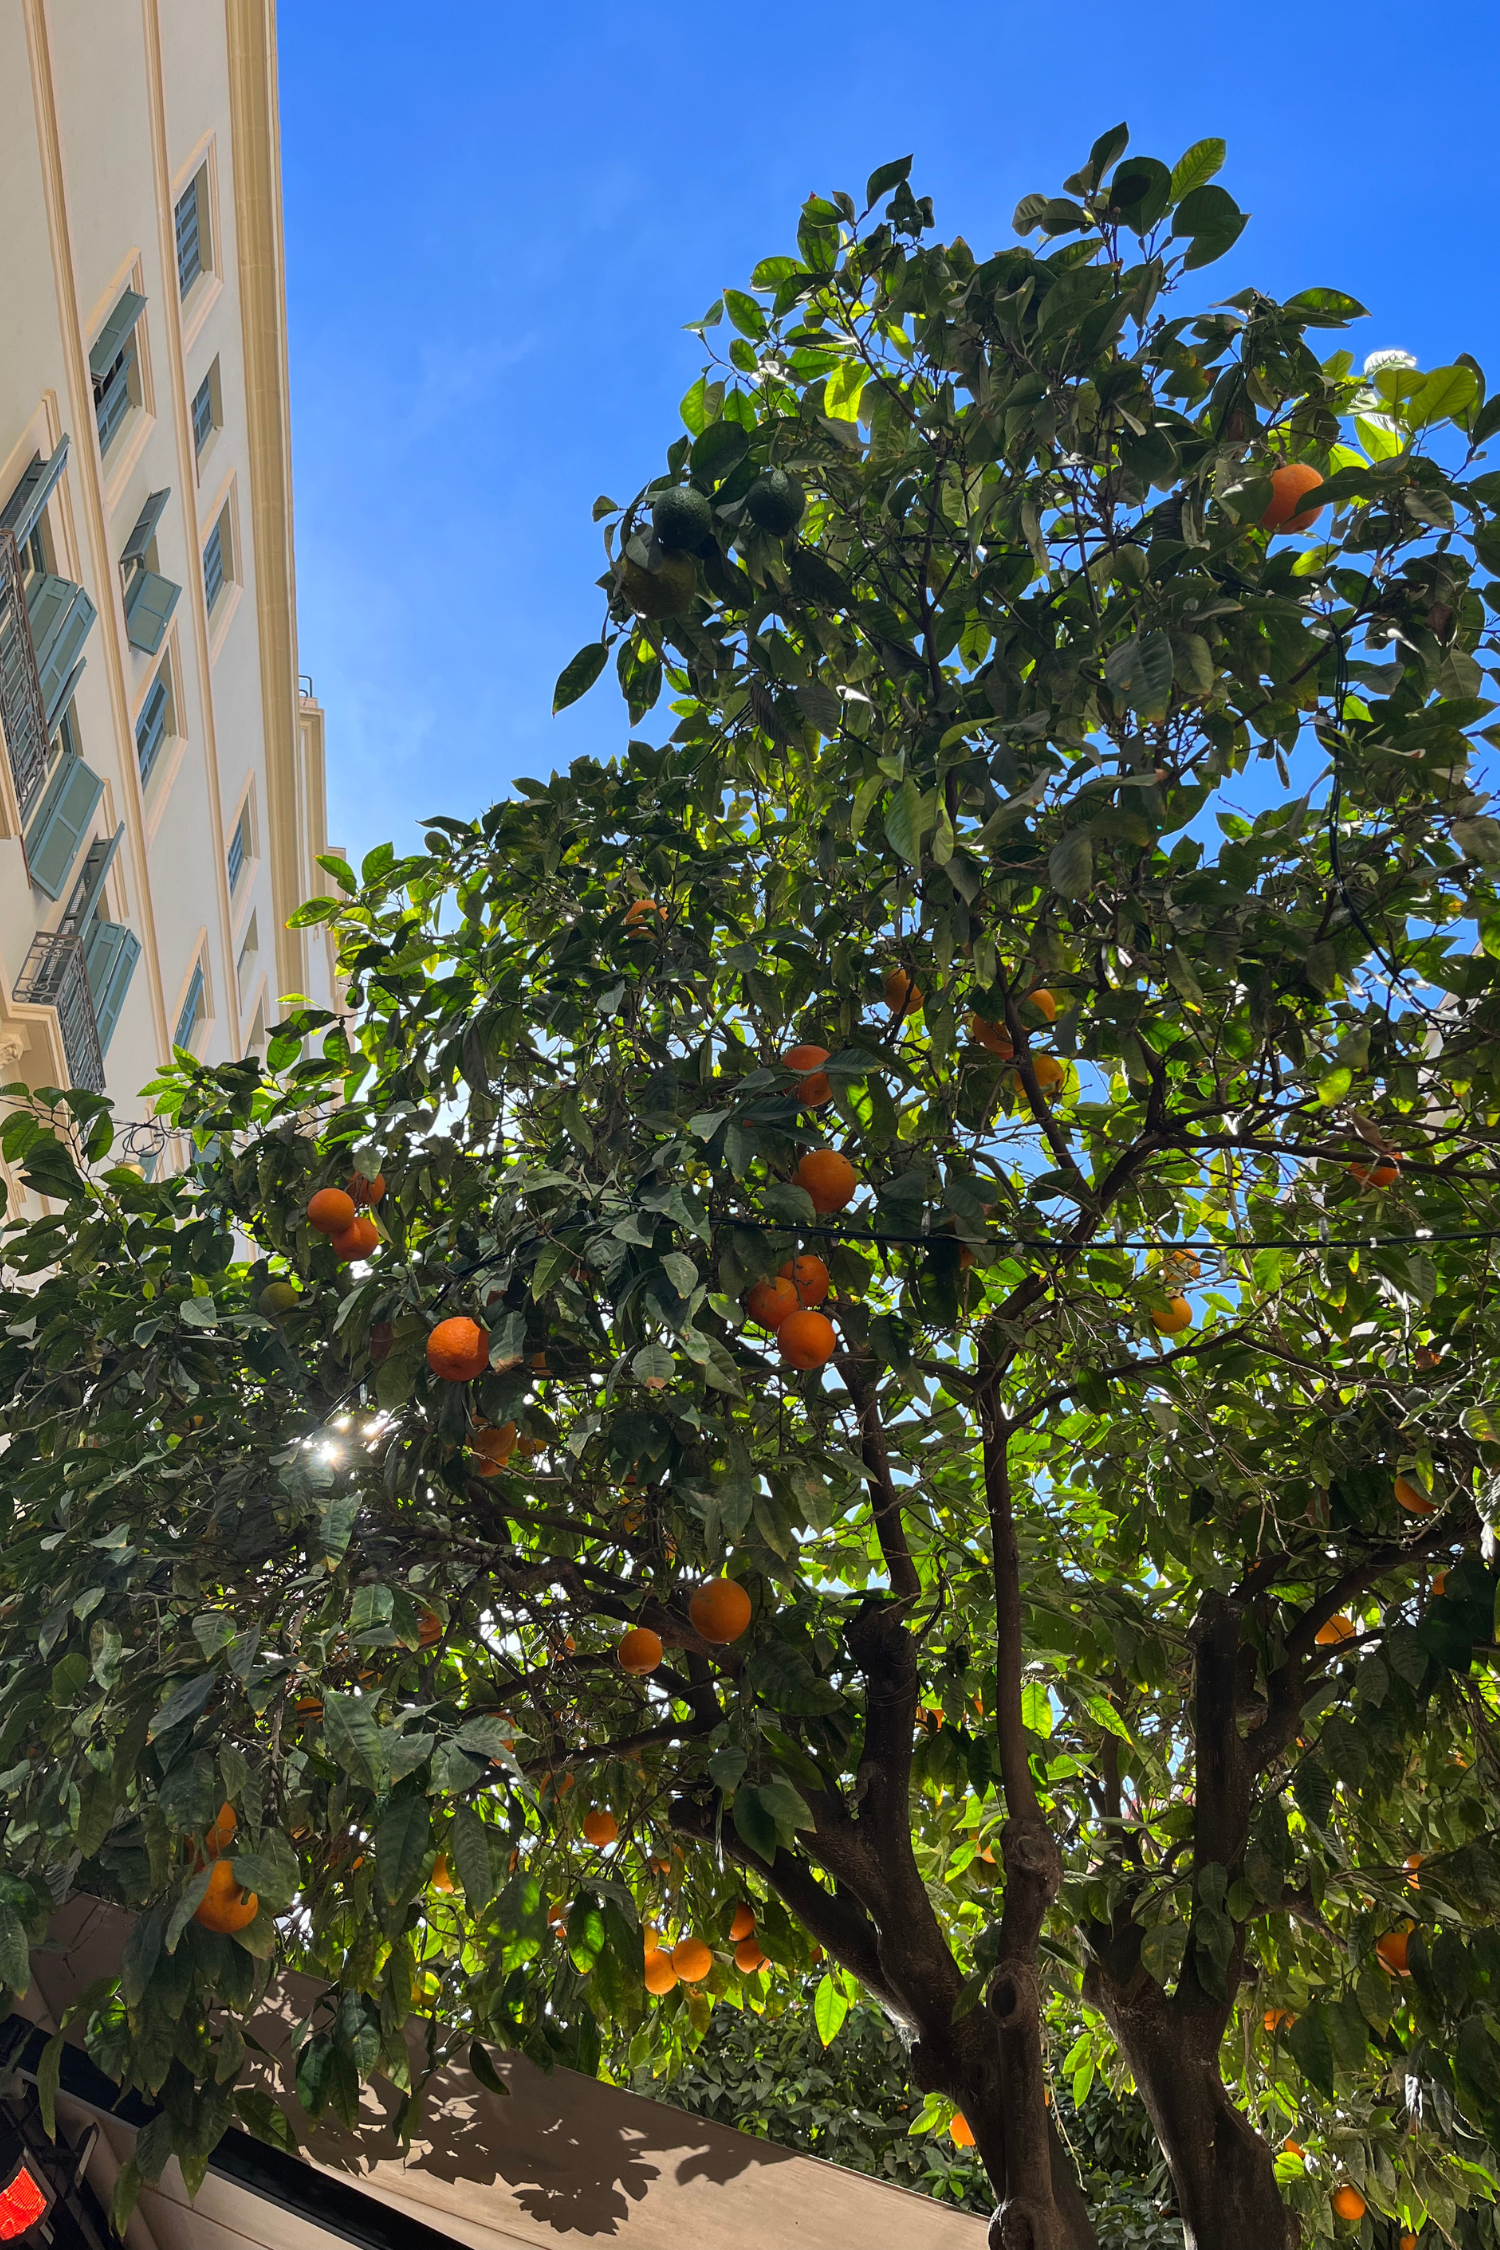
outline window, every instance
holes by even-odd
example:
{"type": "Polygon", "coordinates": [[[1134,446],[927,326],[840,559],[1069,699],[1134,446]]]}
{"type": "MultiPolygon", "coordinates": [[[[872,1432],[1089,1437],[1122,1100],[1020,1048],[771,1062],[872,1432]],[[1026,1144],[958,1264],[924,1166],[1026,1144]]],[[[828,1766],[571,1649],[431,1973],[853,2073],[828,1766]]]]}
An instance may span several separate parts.
{"type": "Polygon", "coordinates": [[[240,1000],[242,1007],[253,982],[258,962],[258,934],[257,917],[253,912],[246,928],[237,963],[237,977],[240,1000]]]}
{"type": "Polygon", "coordinates": [[[195,281],[210,263],[207,222],[207,180],[205,167],[196,174],[176,206],[175,231],[180,295],[185,298],[195,281]]]}
{"type": "Polygon", "coordinates": [[[242,811],[228,846],[227,865],[231,891],[236,888],[243,870],[248,850],[248,807],[242,811]]]}
{"type": "Polygon", "coordinates": [[[196,455],[201,455],[215,427],[211,378],[206,376],[195,395],[192,404],[192,422],[196,455]]]}
{"type": "Polygon", "coordinates": [[[231,565],[228,512],[227,507],[217,518],[204,551],[203,561],[205,596],[210,615],[214,610],[231,574],[231,565]]]}
{"type": "Polygon", "coordinates": [[[126,289],[92,348],[90,360],[100,452],[107,453],[133,405],[139,404],[142,396],[138,351],[138,323],[147,299],[134,289],[126,289]]]}
{"type": "Polygon", "coordinates": [[[144,788],[163,747],[175,732],[175,717],[169,668],[164,661],[153,681],[136,723],[135,734],[141,783],[144,788]]]}
{"type": "Polygon", "coordinates": [[[189,1048],[199,1026],[206,1016],[206,991],[203,965],[201,959],[195,965],[174,1034],[173,1043],[175,1047],[189,1048]]]}

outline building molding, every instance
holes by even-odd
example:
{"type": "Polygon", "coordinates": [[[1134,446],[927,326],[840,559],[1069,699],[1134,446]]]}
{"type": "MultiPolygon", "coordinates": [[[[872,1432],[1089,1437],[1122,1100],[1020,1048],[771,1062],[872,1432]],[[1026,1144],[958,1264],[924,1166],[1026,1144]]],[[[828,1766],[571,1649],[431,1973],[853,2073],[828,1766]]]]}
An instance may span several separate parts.
{"type": "Polygon", "coordinates": [[[274,955],[280,992],[304,990],[306,954],[301,933],[285,926],[300,903],[298,667],[292,534],[289,380],[282,283],[284,267],[274,0],[225,0],[231,122],[231,148],[249,464],[249,508],[259,642],[266,777],[265,840],[274,922],[274,955]]]}
{"type": "MultiPolygon", "coordinates": [[[[177,455],[181,517],[191,560],[189,598],[198,681],[204,765],[211,833],[216,840],[222,832],[221,788],[213,696],[211,650],[198,523],[196,461],[185,381],[186,352],[182,324],[182,305],[177,289],[177,261],[173,195],[167,145],[166,106],[158,0],[141,0],[152,151],[164,286],[164,310],[170,358],[174,368],[184,370],[184,379],[172,384],[173,433],[177,455]]],[[[214,887],[223,953],[232,962],[232,913],[222,847],[214,850],[214,887]]],[[[236,993],[226,998],[226,1020],[237,1052],[240,1028],[236,993]]],[[[210,240],[211,257],[217,257],[219,245],[210,240]]]]}
{"type": "MultiPolygon", "coordinates": [[[[76,464],[79,505],[100,594],[98,629],[108,643],[110,660],[104,666],[121,773],[135,766],[134,734],[125,691],[129,670],[119,574],[111,548],[93,400],[77,292],[46,0],[22,0],[35,112],[43,189],[73,432],[70,469],[76,464]]],[[[137,870],[140,925],[158,1066],[169,1058],[169,1035],[139,787],[126,790],[125,814],[130,854],[137,870]]]]}

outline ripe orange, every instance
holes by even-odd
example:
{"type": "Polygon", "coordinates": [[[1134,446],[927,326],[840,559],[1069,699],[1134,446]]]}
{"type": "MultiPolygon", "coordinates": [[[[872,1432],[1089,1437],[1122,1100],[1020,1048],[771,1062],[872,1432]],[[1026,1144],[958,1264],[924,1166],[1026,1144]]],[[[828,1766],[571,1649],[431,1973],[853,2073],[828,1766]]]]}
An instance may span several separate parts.
{"type": "Polygon", "coordinates": [[[221,1807],[214,1821],[205,1834],[203,1842],[203,1855],[210,1860],[215,1860],[232,1842],[237,1831],[237,1817],[232,1806],[226,1802],[221,1807]]]}
{"type": "Polygon", "coordinates": [[[368,1258],[378,1246],[380,1237],[375,1222],[366,1215],[356,1215],[349,1226],[331,1238],[334,1253],[343,1261],[352,1262],[368,1258]]]}
{"type": "Polygon", "coordinates": [[[1403,1511],[1418,1516],[1428,1516],[1436,1511],[1436,1504],[1422,1488],[1404,1476],[1397,1476],[1394,1485],[1394,1496],[1403,1511]]]}
{"type": "Polygon", "coordinates": [[[731,1941],[737,1943],[753,1935],[756,1926],[755,1915],[751,1905],[742,1901],[735,1909],[728,1934],[731,1941]]]}
{"type": "Polygon", "coordinates": [[[419,1647],[424,1649],[433,1646],[441,1638],[444,1629],[442,1621],[434,1610],[424,1605],[419,1609],[419,1647]]]}
{"type": "Polygon", "coordinates": [[[767,1958],[753,1935],[742,1940],[735,1946],[734,1957],[735,1965],[743,1974],[757,1974],[767,1963],[767,1958]]]}
{"type": "Polygon", "coordinates": [[[1054,1022],[1058,1011],[1056,998],[1049,988],[1041,987],[1033,990],[1026,997],[1041,1014],[1048,1023],[1054,1022]]]}
{"type": "Polygon", "coordinates": [[[1447,1575],[1446,1569],[1437,1573],[1432,1582],[1432,1593],[1434,1598],[1440,1598],[1445,1594],[1447,1575]]]}
{"type": "Polygon", "coordinates": [[[1345,2182],[1335,2192],[1332,2199],[1332,2207],[1336,2216],[1346,2221],[1357,2222],[1365,2215],[1367,2207],[1365,2198],[1353,2184],[1345,2182]]]}
{"type": "Polygon", "coordinates": [[[244,1928],[255,1919],[259,1909],[258,1894],[245,1892],[234,1878],[230,1861],[220,1858],[213,1861],[206,1893],[194,1912],[194,1919],[206,1929],[223,1934],[229,1934],[244,1928]]]}
{"type": "Polygon", "coordinates": [[[499,1426],[482,1425],[477,1428],[470,1442],[470,1449],[482,1465],[477,1470],[482,1479],[495,1476],[507,1463],[517,1443],[517,1425],[511,1421],[499,1426]]]}
{"type": "Polygon", "coordinates": [[[1185,1248],[1177,1248],[1167,1252],[1162,1258],[1161,1266],[1164,1277],[1178,1281],[1199,1279],[1201,1272],[1201,1263],[1197,1254],[1185,1248]]]}
{"type": "Polygon", "coordinates": [[[432,1373],[444,1380],[454,1382],[470,1381],[485,1371],[489,1363],[489,1339],[487,1331],[471,1318],[459,1316],[439,1322],[429,1335],[426,1348],[427,1364],[432,1373]]]}
{"type": "Polygon", "coordinates": [[[296,1699],[295,1710],[299,1717],[313,1721],[321,1720],[324,1709],[323,1700],[316,1696],[306,1696],[296,1699]]]}
{"type": "Polygon", "coordinates": [[[1180,1333],[1192,1325],[1193,1316],[1191,1306],[1183,1296],[1173,1295],[1166,1308],[1153,1310],[1150,1316],[1153,1325],[1164,1335],[1174,1335],[1180,1333]]]}
{"type": "Polygon", "coordinates": [[[1271,475],[1271,501],[1261,520],[1261,527],[1274,535],[1279,531],[1300,532],[1310,527],[1322,510],[1322,504],[1299,512],[1300,504],[1306,495],[1324,482],[1322,474],[1309,463],[1290,463],[1277,468],[1271,475]]]}
{"type": "Polygon", "coordinates": [[[1369,1162],[1355,1161],[1348,1166],[1349,1174],[1359,1186],[1381,1190],[1391,1187],[1399,1178],[1399,1160],[1393,1156],[1383,1155],[1369,1162]]]}
{"type": "Polygon", "coordinates": [[[1289,2026],[1297,2020],[1292,2012],[1283,2008],[1274,2007],[1266,2011],[1263,2020],[1265,2031],[1274,2034],[1283,2027],[1289,2026]]]}
{"type": "Polygon", "coordinates": [[[703,1583],[696,1589],[689,1602],[689,1619],[702,1640],[717,1644],[727,1644],[740,1638],[748,1628],[752,1612],[750,1596],[741,1585],[727,1577],[703,1583]]]}
{"type": "Polygon", "coordinates": [[[949,2130],[951,2139],[956,2147],[968,2149],[975,2146],[975,2137],[972,2129],[962,2112],[956,2112],[951,2120],[949,2130]]]}
{"type": "Polygon", "coordinates": [[[312,1196],[307,1207],[308,1222],[316,1230],[331,1236],[341,1234],[355,1221],[356,1209],[352,1198],[340,1188],[323,1188],[312,1196]]]}
{"type": "Polygon", "coordinates": [[[661,1664],[663,1653],[663,1644],[658,1634],[650,1628],[636,1627],[625,1634],[617,1646],[616,1657],[621,1670],[631,1677],[647,1676],[661,1664]]]}
{"type": "Polygon", "coordinates": [[[800,1308],[798,1292],[791,1280],[778,1277],[757,1282],[749,1291],[744,1301],[749,1316],[760,1325],[774,1332],[778,1330],[785,1319],[800,1308]]]}
{"type": "Polygon", "coordinates": [[[619,1831],[616,1817],[607,1810],[592,1810],[583,1817],[582,1832],[587,1843],[601,1848],[612,1843],[617,1839],[619,1831]]]}
{"type": "Polygon", "coordinates": [[[700,1938],[690,1935],[678,1941],[671,1951],[671,1964],[678,1978],[687,1983],[700,1982],[710,1974],[713,1966],[713,1955],[708,1945],[700,1938]]]}
{"type": "Polygon", "coordinates": [[[815,1255],[804,1253],[793,1259],[789,1259],[779,1268],[779,1277],[791,1281],[795,1289],[800,1305],[805,1308],[812,1308],[821,1304],[829,1294],[831,1279],[827,1265],[815,1255]]]}
{"type": "Polygon", "coordinates": [[[1033,1051],[1030,1057],[1038,1086],[1045,1093],[1055,1092],[1065,1084],[1067,1075],[1065,1066],[1060,1059],[1048,1053],[1033,1051]]]}
{"type": "Polygon", "coordinates": [[[659,1949],[654,1949],[646,1953],[644,1963],[644,1980],[646,1989],[654,1995],[661,1996],[673,1989],[679,1980],[670,1952],[659,1949]]]}
{"type": "Polygon", "coordinates": [[[666,921],[666,909],[650,898],[643,898],[633,902],[626,912],[624,920],[625,930],[632,934],[650,935],[645,926],[653,915],[661,922],[666,921]]]}
{"type": "Polygon", "coordinates": [[[1407,1924],[1403,1928],[1386,1933],[1376,1940],[1375,1949],[1377,1957],[1388,1971],[1399,1976],[1411,1975],[1408,1959],[1411,1925],[1407,1924]]]}
{"type": "Polygon", "coordinates": [[[819,1108],[826,1105],[832,1098],[831,1084],[827,1074],[817,1067],[829,1059],[829,1051],[820,1045],[808,1043],[794,1046],[781,1057],[783,1067],[804,1074],[797,1091],[801,1105],[806,1108],[819,1108]]]}
{"type": "Polygon", "coordinates": [[[1404,2232],[1400,2236],[1398,2242],[1398,2250],[1418,2250],[1418,2238],[1414,2233],[1404,2232]]]}
{"type": "Polygon", "coordinates": [[[848,1158],[838,1151],[826,1149],[808,1151],[800,1160],[793,1175],[794,1182],[805,1190],[819,1215],[829,1215],[844,1209],[852,1199],[859,1185],[858,1176],[848,1158]]]}
{"type": "Polygon", "coordinates": [[[430,1880],[431,1887],[440,1893],[451,1894],[454,1890],[454,1883],[445,1852],[439,1852],[436,1857],[430,1880]]]}
{"type": "Polygon", "coordinates": [[[1013,1060],[1014,1048],[1008,1032],[1003,1025],[985,1019],[977,1015],[970,1015],[968,1026],[971,1035],[983,1048],[1005,1060],[1013,1060]]]}
{"type": "Polygon", "coordinates": [[[814,1371],[828,1364],[837,1348],[837,1337],[832,1322],[820,1311],[799,1309],[788,1314],[782,1321],[777,1331],[778,1349],[783,1360],[799,1371],[814,1371]]]}
{"type": "Polygon", "coordinates": [[[1305,2149],[1292,2138],[1288,2137],[1284,2140],[1283,2147],[1285,2152],[1295,2156],[1300,2159],[1305,2159],[1305,2149]]]}
{"type": "Polygon", "coordinates": [[[1345,1613],[1339,1613],[1325,1622],[1315,1636],[1318,1646],[1334,1646],[1354,1637],[1356,1629],[1352,1619],[1345,1613]]]}
{"type": "Polygon", "coordinates": [[[883,980],[883,992],[886,1005],[892,1014],[912,1017],[922,1014],[925,996],[904,968],[897,966],[888,970],[883,980]]]}
{"type": "Polygon", "coordinates": [[[1425,1855],[1421,1853],[1413,1853],[1404,1860],[1403,1866],[1408,1878],[1407,1887],[1414,1891],[1419,1891],[1421,1886],[1417,1871],[1424,1862],[1425,1855]]]}
{"type": "Polygon", "coordinates": [[[377,1173],[372,1180],[356,1172],[349,1181],[348,1192],[356,1207],[365,1208],[373,1207],[379,1204],[386,1190],[386,1184],[383,1174],[377,1173]]]}

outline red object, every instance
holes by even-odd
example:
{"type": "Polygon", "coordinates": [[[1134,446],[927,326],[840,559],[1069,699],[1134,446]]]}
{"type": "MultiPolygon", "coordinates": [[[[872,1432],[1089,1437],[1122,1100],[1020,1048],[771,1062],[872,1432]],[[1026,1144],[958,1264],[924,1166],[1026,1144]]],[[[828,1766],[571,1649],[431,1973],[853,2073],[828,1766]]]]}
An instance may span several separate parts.
{"type": "Polygon", "coordinates": [[[13,2240],[24,2234],[46,2214],[53,2200],[50,2191],[22,2157],[8,2182],[0,2191],[0,2240],[13,2240]]]}

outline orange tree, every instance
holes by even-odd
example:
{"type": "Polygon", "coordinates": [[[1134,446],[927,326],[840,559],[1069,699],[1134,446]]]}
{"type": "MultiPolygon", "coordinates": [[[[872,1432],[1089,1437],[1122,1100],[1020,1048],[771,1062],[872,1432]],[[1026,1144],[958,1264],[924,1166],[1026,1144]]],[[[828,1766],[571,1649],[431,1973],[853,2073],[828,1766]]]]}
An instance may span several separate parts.
{"type": "Polygon", "coordinates": [[[109,1119],[88,1096],[18,1098],[2,1144],[49,1210],[9,1231],[0,1388],[5,1495],[0,1972],[17,1988],[51,1900],[81,1885],[141,1911],[116,1987],[87,1995],[78,2021],[102,2066],[162,2100],[138,2162],[198,2169],[230,2116],[278,2129],[240,2073],[242,2028],[278,1960],[330,1980],[296,2065],[303,2103],[353,2117],[360,2079],[383,2073],[420,2115],[408,2019],[427,2018],[427,2058],[456,2036],[595,2066],[603,2024],[637,2067],[698,2037],[714,2002],[760,2006],[822,1949],[816,2008],[829,2036],[860,1989],[901,2025],[930,2127],[962,2114],[999,2198],[996,2244],[1076,2250],[1092,2227],[1047,2103],[1049,2073],[1138,2087],[1172,2170],[1189,2244],[1232,2250],[1454,2226],[1495,2175],[1494,1574],[1485,1522],[1500,1445],[1492,1388],[1499,831],[1479,791],[1495,484],[1476,464],[1496,414],[1477,368],[1319,361],[1307,339],[1361,312],[1330,288],[1191,308],[1189,291],[1243,225],[1202,142],[1174,167],[1126,155],[1123,128],[991,258],[935,241],[901,163],[803,212],[796,242],[700,324],[735,339],[689,394],[664,473],[608,521],[604,632],[558,683],[570,701],[616,656],[633,719],[670,693],[672,739],[530,782],[475,820],[434,820],[416,857],[381,848],[301,916],[336,926],[354,1017],[293,1013],[261,1062],[175,1070],[159,1097],[204,1153],[188,1177],[149,1183],[108,1163],[109,1119]]]}

